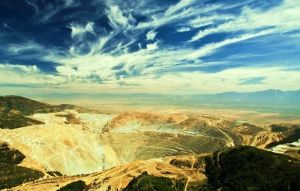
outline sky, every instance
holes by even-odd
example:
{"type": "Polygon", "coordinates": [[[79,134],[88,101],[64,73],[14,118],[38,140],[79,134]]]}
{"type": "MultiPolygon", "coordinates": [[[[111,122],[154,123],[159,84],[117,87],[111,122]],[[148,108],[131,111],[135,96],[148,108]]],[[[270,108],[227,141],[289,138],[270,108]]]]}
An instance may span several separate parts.
{"type": "Polygon", "coordinates": [[[241,1],[231,0],[105,0],[0,0],[0,94],[21,94],[25,92],[44,93],[149,93],[178,94],[213,93],[232,91],[245,92],[271,89],[288,90],[300,90],[300,0],[245,0],[241,1]]]}

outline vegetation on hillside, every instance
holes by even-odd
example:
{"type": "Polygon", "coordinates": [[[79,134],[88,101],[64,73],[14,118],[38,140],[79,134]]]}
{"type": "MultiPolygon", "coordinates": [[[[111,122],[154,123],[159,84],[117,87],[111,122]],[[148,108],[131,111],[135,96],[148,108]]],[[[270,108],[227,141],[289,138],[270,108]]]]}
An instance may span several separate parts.
{"type": "Polygon", "coordinates": [[[182,191],[184,187],[184,181],[171,179],[170,178],[162,177],[158,177],[150,175],[149,176],[146,172],[133,179],[129,184],[124,190],[125,191],[182,191]]]}
{"type": "Polygon", "coordinates": [[[39,124],[43,124],[43,122],[29,118],[19,114],[18,115],[14,115],[4,114],[0,113],[0,128],[5,129],[13,129],[26,126],[34,125],[39,124]]]}
{"type": "Polygon", "coordinates": [[[35,111],[40,110],[47,109],[51,107],[50,105],[36,101],[26,98],[19,96],[0,96],[0,101],[1,111],[4,113],[8,113],[12,110],[18,111],[19,112],[23,115],[30,115],[35,113],[35,111]]]}
{"type": "Polygon", "coordinates": [[[216,152],[213,156],[205,158],[206,162],[206,174],[208,177],[208,185],[201,190],[214,190],[218,189],[236,191],[268,191],[272,190],[285,191],[300,190],[300,165],[299,161],[284,155],[277,154],[252,147],[246,146],[238,146],[240,147],[230,148],[222,152],[216,152]]]}
{"type": "MultiPolygon", "coordinates": [[[[208,182],[206,184],[191,190],[200,191],[213,191],[217,190],[230,191],[287,191],[300,190],[300,161],[284,155],[274,153],[248,146],[237,146],[239,147],[228,148],[223,151],[217,152],[210,156],[204,158],[205,164],[205,173],[208,178],[208,182]]],[[[163,177],[155,177],[143,172],[143,174],[133,179],[124,190],[127,191],[158,191],[162,190],[167,191],[182,191],[185,185],[185,180],[175,180],[163,177]]],[[[180,161],[171,160],[172,163],[181,166],[189,166],[189,163],[179,163],[180,161]]]]}
{"type": "Polygon", "coordinates": [[[0,143],[0,164],[19,164],[25,157],[21,152],[15,149],[10,149],[7,143],[0,143]]]}
{"type": "Polygon", "coordinates": [[[41,172],[35,170],[20,166],[7,164],[0,164],[0,189],[9,188],[20,185],[20,184],[38,179],[44,176],[45,175],[41,172]]]}
{"type": "Polygon", "coordinates": [[[75,106],[66,104],[58,105],[51,105],[43,103],[33,100],[19,96],[0,96],[0,128],[13,129],[26,126],[37,124],[44,124],[41,122],[25,116],[31,115],[35,113],[43,113],[63,111],[65,109],[71,109],[75,108],[75,106]]]}
{"type": "Polygon", "coordinates": [[[87,187],[84,181],[80,180],[70,183],[63,187],[58,190],[59,191],[82,191],[86,190],[86,186],[87,187]]]}
{"type": "Polygon", "coordinates": [[[32,181],[40,178],[44,176],[42,172],[24,167],[20,166],[17,166],[17,164],[21,163],[25,157],[21,152],[15,149],[11,149],[6,143],[0,143],[0,189],[9,188],[19,185],[25,182],[32,181]]]}

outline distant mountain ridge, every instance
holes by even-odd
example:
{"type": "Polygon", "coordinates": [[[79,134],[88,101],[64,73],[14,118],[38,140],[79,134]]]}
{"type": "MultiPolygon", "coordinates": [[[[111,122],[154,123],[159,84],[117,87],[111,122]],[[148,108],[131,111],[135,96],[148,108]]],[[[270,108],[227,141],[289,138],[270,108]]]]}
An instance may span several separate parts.
{"type": "Polygon", "coordinates": [[[185,94],[180,95],[170,94],[157,94],[135,93],[127,94],[105,93],[97,94],[85,93],[55,94],[44,95],[44,99],[48,99],[52,100],[59,99],[57,100],[64,99],[70,101],[86,100],[95,103],[107,103],[134,105],[149,105],[178,106],[220,108],[243,109],[250,109],[271,112],[277,112],[283,114],[290,114],[296,115],[300,113],[300,90],[290,91],[284,91],[273,89],[253,92],[228,92],[212,94],[205,93],[185,94]]]}
{"type": "MultiPolygon", "coordinates": [[[[284,91],[273,89],[253,92],[236,92],[236,91],[211,94],[186,94],[182,95],[162,94],[131,93],[129,94],[103,93],[99,94],[85,93],[71,93],[49,94],[40,95],[40,100],[55,100],[59,101],[63,100],[70,103],[75,103],[81,100],[97,104],[102,103],[109,103],[131,105],[151,105],[174,106],[210,108],[214,108],[247,109],[266,112],[275,112],[289,116],[299,116],[300,110],[300,90],[290,91],[284,91]]],[[[14,99],[19,98],[19,99],[23,98],[19,96],[0,96],[0,112],[1,110],[1,100],[6,99],[14,99]]],[[[50,105],[35,103],[33,106],[39,109],[49,109],[50,105]]],[[[64,108],[68,107],[72,107],[72,105],[64,104],[66,105],[55,106],[64,108]]],[[[26,100],[24,103],[28,103],[26,100]]]]}
{"type": "Polygon", "coordinates": [[[300,99],[300,90],[296,91],[284,91],[271,89],[269,90],[260,91],[254,92],[226,92],[213,95],[211,96],[218,98],[228,99],[243,100],[247,101],[245,100],[266,101],[266,100],[273,101],[270,99],[276,99],[274,100],[278,101],[282,100],[287,101],[287,99],[294,99],[292,100],[288,100],[291,101],[300,102],[299,97],[300,99]]]}

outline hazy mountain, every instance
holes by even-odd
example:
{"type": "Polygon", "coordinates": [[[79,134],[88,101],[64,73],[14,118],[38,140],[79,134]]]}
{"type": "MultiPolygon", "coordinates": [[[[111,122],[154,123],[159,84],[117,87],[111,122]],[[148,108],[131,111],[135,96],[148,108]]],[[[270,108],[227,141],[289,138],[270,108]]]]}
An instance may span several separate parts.
{"type": "Polygon", "coordinates": [[[81,94],[74,93],[68,94],[53,94],[44,95],[41,99],[58,100],[65,99],[71,102],[75,102],[79,100],[86,100],[92,104],[103,103],[109,103],[133,105],[150,105],[172,106],[195,107],[223,108],[250,109],[261,111],[273,112],[278,112],[285,115],[299,115],[300,107],[300,90],[296,91],[284,91],[271,89],[269,90],[250,92],[228,92],[213,94],[203,94],[200,92],[196,94],[175,95],[167,94],[146,94],[142,93],[130,94],[108,94],[104,93],[100,94],[89,94],[91,93],[81,94]]]}

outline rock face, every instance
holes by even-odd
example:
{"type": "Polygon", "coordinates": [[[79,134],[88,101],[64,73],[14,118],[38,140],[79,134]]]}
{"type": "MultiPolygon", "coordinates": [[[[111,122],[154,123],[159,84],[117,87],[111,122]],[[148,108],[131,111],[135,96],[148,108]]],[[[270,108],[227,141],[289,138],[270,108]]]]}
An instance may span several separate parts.
{"type": "Polygon", "coordinates": [[[35,114],[33,117],[43,122],[45,124],[25,127],[11,130],[5,129],[0,129],[1,140],[7,142],[15,148],[21,151],[26,156],[26,160],[23,163],[24,166],[31,168],[36,168],[42,171],[57,171],[65,175],[72,175],[95,172],[109,168],[120,164],[119,160],[111,146],[102,141],[100,135],[82,129],[84,126],[73,124],[66,124],[66,119],[62,117],[57,117],[55,113],[50,114],[35,114]]]}

